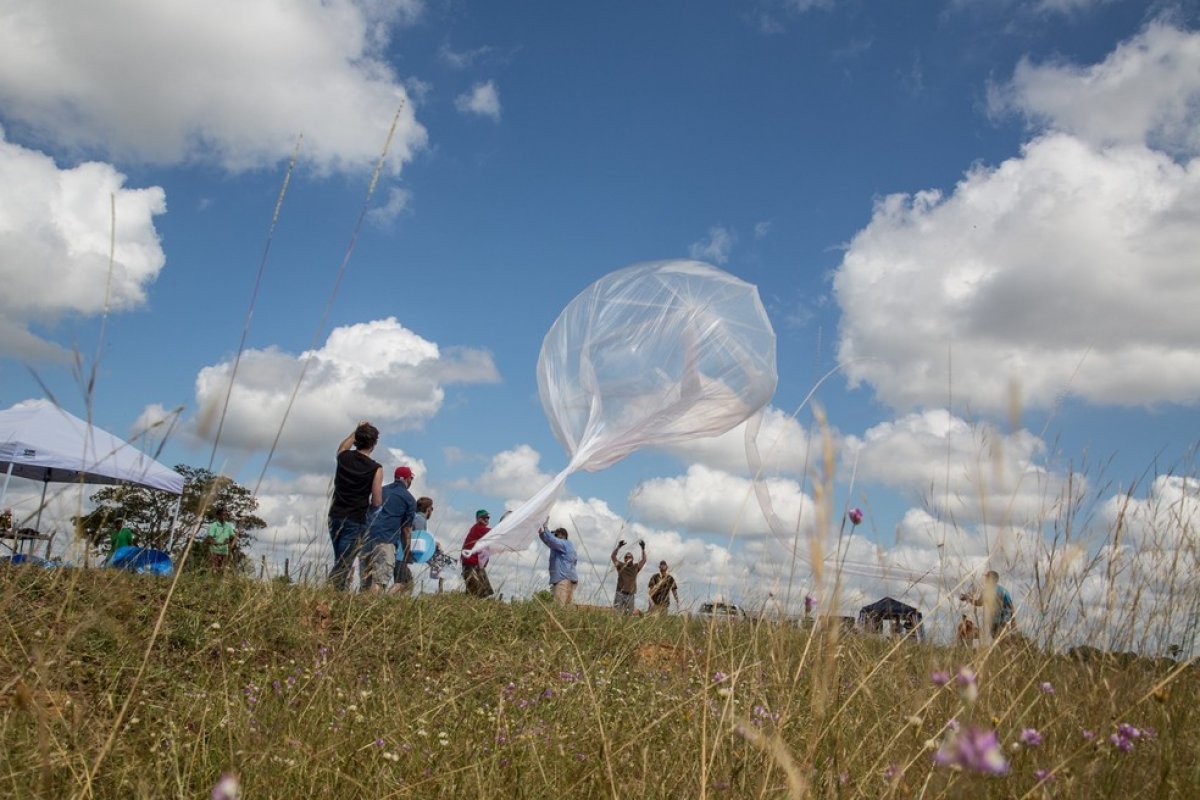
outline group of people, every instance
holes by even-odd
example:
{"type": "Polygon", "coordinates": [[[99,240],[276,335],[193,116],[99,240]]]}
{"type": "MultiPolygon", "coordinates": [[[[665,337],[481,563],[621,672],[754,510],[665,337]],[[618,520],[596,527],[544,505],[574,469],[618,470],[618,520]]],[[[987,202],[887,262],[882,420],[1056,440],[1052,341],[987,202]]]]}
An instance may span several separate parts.
{"type": "MultiPolygon", "coordinates": [[[[383,467],[371,457],[379,439],[379,429],[364,420],[338,445],[332,499],[327,524],[335,556],[329,582],[340,591],[351,585],[355,560],[361,561],[360,587],[365,591],[382,591],[390,582],[395,589],[411,589],[412,581],[412,532],[426,529],[434,507],[431,497],[414,498],[410,490],[414,476],[409,466],[396,467],[393,482],[383,486],[383,467]]],[[[547,523],[539,531],[539,539],[550,549],[549,570],[553,599],[561,605],[572,605],[578,580],[576,550],[565,528],[550,529],[547,523]]],[[[490,512],[479,508],[462,544],[461,567],[466,593],[484,599],[495,594],[487,572],[488,554],[486,548],[476,551],[476,545],[490,530],[490,512]]],[[[636,562],[630,552],[618,563],[617,553],[626,543],[622,539],[609,557],[617,571],[617,590],[613,608],[623,613],[634,613],[638,574],[646,562],[645,542],[640,540],[641,560],[636,562]]],[[[668,612],[672,596],[678,604],[678,587],[666,561],[660,561],[658,572],[648,582],[650,612],[668,612]]]]}
{"type": "MultiPolygon", "coordinates": [[[[577,564],[578,558],[574,544],[570,541],[568,531],[561,527],[551,530],[545,525],[539,531],[539,537],[549,550],[549,580],[553,598],[561,606],[572,604],[575,589],[578,584],[577,564]]],[[[639,539],[641,558],[636,562],[632,552],[626,552],[621,562],[617,558],[618,553],[626,544],[625,540],[620,540],[609,556],[617,574],[617,584],[612,607],[620,613],[633,614],[636,610],[637,577],[647,561],[645,542],[639,539]]],[[[659,569],[648,581],[649,604],[647,609],[652,613],[665,613],[669,611],[671,596],[678,603],[678,586],[664,559],[659,564],[659,569]]]]}
{"type": "MultiPolygon", "coordinates": [[[[207,540],[209,567],[215,572],[223,572],[231,562],[233,551],[237,545],[237,533],[228,511],[222,504],[212,510],[213,519],[204,527],[201,539],[207,540]]],[[[120,548],[137,546],[137,537],[132,526],[127,521],[123,521],[118,529],[111,535],[109,553],[107,557],[109,563],[120,548]]]]}
{"type": "Polygon", "coordinates": [[[392,482],[383,486],[383,467],[371,457],[379,438],[379,429],[364,420],[338,445],[333,495],[328,518],[328,527],[334,554],[334,564],[330,576],[331,585],[342,591],[350,587],[355,559],[360,560],[360,588],[364,591],[409,591],[412,587],[412,538],[414,531],[426,531],[434,506],[430,497],[415,498],[409,490],[415,477],[412,469],[404,464],[395,468],[392,482]]]}

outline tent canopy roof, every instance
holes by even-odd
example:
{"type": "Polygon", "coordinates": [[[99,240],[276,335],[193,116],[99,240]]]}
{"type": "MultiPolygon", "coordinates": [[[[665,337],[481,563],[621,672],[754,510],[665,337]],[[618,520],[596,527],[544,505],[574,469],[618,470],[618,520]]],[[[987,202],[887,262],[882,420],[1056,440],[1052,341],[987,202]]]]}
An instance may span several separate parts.
{"type": "Polygon", "coordinates": [[[123,440],[74,416],[46,400],[30,400],[0,412],[0,474],[7,473],[29,479],[48,482],[75,482],[91,484],[130,484],[180,494],[183,490],[183,476],[153,459],[123,440]]]}
{"type": "Polygon", "coordinates": [[[922,616],[917,609],[902,602],[889,597],[885,597],[860,609],[859,616],[871,616],[883,619],[903,619],[914,615],[918,617],[922,616]]]}

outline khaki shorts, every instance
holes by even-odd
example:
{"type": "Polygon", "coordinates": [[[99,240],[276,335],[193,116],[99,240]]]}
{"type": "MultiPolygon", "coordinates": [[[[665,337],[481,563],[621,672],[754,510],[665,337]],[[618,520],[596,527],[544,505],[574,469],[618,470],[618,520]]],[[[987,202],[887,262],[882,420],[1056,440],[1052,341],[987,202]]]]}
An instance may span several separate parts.
{"type": "Polygon", "coordinates": [[[552,594],[556,603],[561,606],[566,606],[572,604],[573,600],[573,595],[576,587],[576,583],[569,580],[562,580],[552,585],[552,594]]]}
{"type": "Polygon", "coordinates": [[[391,543],[385,544],[375,544],[365,555],[362,572],[362,591],[384,591],[392,581],[395,561],[396,545],[391,543]]]}

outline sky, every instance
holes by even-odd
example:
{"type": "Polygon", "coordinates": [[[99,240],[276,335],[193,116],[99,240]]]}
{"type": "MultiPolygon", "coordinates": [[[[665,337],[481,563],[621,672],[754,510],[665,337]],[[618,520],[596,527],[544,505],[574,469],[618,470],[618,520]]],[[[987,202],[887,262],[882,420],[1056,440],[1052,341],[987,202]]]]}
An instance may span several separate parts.
{"type": "MultiPolygon", "coordinates": [[[[1200,428],[1200,5],[1112,0],[956,0],[904,5],[828,0],[494,4],[456,0],[218,0],[190,3],[0,0],[0,408],[44,396],[174,463],[210,466],[257,490],[267,527],[254,548],[271,569],[326,566],[331,556],[324,522],[337,444],[363,418],[381,428],[380,462],[415,468],[414,492],[436,499],[431,531],[453,549],[480,508],[515,508],[568,462],[538,399],[536,367],[543,337],[567,303],[599,277],[636,262],[699,259],[756,286],[777,337],[778,388],[762,419],[763,485],[778,517],[851,560],[952,576],[939,592],[886,577],[852,577],[836,600],[768,523],[746,461],[743,431],[634,454],[605,471],[572,475],[551,516],[581,544],[581,598],[605,604],[614,588],[607,555],[618,539],[639,537],[677,573],[685,602],[787,603],[816,591],[843,614],[887,592],[928,607],[994,565],[1021,601],[1061,533],[1065,509],[1077,509],[1081,561],[1095,554],[1118,519],[1140,531],[1118,546],[1134,572],[1184,552],[1195,558],[1200,518],[1195,456],[1200,428]],[[861,506],[864,523],[848,530],[842,513],[861,506]]],[[[493,561],[506,594],[521,596],[546,584],[544,548],[493,561]]],[[[37,487],[14,479],[11,495],[19,516],[36,506],[37,487]]],[[[77,488],[54,495],[52,525],[84,503],[77,488]]]]}

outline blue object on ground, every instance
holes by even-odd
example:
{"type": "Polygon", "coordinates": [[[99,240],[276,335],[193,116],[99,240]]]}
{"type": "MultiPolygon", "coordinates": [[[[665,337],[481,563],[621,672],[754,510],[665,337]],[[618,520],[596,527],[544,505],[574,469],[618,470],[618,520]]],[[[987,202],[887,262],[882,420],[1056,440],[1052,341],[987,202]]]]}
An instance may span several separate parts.
{"type": "Polygon", "coordinates": [[[117,549],[112,555],[109,565],[114,568],[123,569],[137,573],[147,572],[162,576],[170,576],[173,571],[172,561],[167,553],[151,549],[133,546],[126,546],[117,549]]]}

